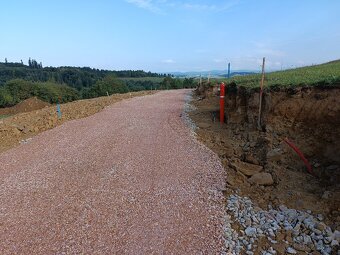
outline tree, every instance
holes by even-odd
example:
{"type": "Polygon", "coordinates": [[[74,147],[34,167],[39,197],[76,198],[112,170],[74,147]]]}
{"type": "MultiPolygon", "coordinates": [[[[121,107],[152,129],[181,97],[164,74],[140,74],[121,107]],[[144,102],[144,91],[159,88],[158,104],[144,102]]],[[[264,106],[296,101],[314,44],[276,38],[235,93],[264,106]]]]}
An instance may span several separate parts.
{"type": "Polygon", "coordinates": [[[13,98],[9,92],[4,88],[1,88],[0,86],[0,107],[5,107],[12,106],[13,104],[13,98]]]}
{"type": "Polygon", "coordinates": [[[194,78],[185,78],[183,82],[183,87],[186,88],[191,88],[195,87],[194,80],[194,78]]]}
{"type": "Polygon", "coordinates": [[[179,89],[183,88],[183,85],[181,80],[177,78],[176,79],[172,79],[171,82],[171,88],[174,89],[179,89]]]}
{"type": "Polygon", "coordinates": [[[168,77],[165,77],[161,83],[161,88],[164,89],[169,89],[171,86],[172,81],[172,77],[170,76],[166,76],[168,77]]]}
{"type": "Polygon", "coordinates": [[[86,98],[91,98],[95,97],[104,96],[108,94],[111,95],[117,93],[124,93],[128,92],[128,88],[126,84],[112,76],[113,75],[108,75],[102,80],[96,82],[96,84],[89,89],[87,91],[87,89],[83,91],[83,97],[86,98]]]}
{"type": "Polygon", "coordinates": [[[20,79],[15,79],[7,82],[4,86],[5,89],[9,92],[13,99],[12,102],[13,103],[15,104],[21,101],[33,96],[34,94],[33,83],[29,81],[27,81],[20,79]]]}

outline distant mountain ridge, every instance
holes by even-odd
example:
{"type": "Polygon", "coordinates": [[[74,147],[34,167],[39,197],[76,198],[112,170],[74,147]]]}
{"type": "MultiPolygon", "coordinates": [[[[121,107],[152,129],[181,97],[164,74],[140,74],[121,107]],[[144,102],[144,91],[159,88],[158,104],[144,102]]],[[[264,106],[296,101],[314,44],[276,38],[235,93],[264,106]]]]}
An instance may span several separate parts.
{"type": "MultiPolygon", "coordinates": [[[[200,71],[179,72],[170,72],[170,74],[176,77],[207,77],[216,78],[227,77],[228,75],[228,71],[226,70],[213,70],[209,71],[204,71],[198,72],[200,71]]],[[[235,71],[231,71],[231,77],[236,76],[240,76],[254,74],[258,73],[257,71],[251,70],[233,70],[235,71]]]]}

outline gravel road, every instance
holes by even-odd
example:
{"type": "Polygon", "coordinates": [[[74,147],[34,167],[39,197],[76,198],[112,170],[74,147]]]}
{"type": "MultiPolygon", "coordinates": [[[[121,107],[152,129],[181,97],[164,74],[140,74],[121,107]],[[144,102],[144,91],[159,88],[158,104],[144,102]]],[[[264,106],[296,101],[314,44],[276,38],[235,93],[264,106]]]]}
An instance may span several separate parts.
{"type": "Polygon", "coordinates": [[[122,101],[106,108],[101,112],[86,118],[68,122],[56,128],[39,134],[27,143],[0,154],[0,254],[220,254],[223,248],[223,225],[224,211],[222,191],[224,187],[224,174],[218,156],[197,141],[182,117],[186,96],[190,90],[162,91],[156,94],[122,101]]]}

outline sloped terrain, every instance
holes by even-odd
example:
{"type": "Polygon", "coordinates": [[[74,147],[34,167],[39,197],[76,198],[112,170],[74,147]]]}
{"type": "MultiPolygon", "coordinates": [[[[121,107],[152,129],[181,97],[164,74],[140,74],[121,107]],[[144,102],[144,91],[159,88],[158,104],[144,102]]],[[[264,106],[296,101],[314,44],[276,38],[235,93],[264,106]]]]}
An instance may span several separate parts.
{"type": "MultiPolygon", "coordinates": [[[[308,211],[311,218],[312,230],[302,228],[288,243],[281,242],[280,238],[287,242],[287,232],[278,233],[279,227],[272,229],[274,236],[266,235],[279,242],[281,246],[276,247],[271,241],[265,240],[259,241],[255,254],[260,254],[272,247],[281,254],[287,251],[289,247],[302,254],[307,250],[330,255],[330,249],[336,251],[338,247],[335,240],[332,247],[326,232],[315,230],[320,236],[321,244],[298,242],[299,238],[304,238],[303,234],[319,236],[313,232],[319,221],[318,214],[322,224],[326,223],[329,227],[328,231],[334,231],[339,230],[340,222],[340,149],[339,145],[340,137],[340,89],[336,87],[322,88],[308,87],[268,90],[264,93],[261,126],[260,131],[258,127],[259,95],[258,90],[251,91],[243,88],[234,86],[229,88],[225,100],[225,107],[226,123],[219,123],[219,98],[217,94],[217,88],[199,90],[194,103],[197,109],[189,114],[198,127],[197,133],[200,140],[219,155],[226,170],[228,187],[227,196],[229,200],[231,213],[236,212],[239,217],[244,205],[247,209],[250,205],[242,196],[249,197],[254,203],[252,208],[258,206],[264,210],[271,208],[278,209],[282,218],[288,210],[294,210],[296,219],[308,211]],[[287,138],[295,144],[311,164],[314,175],[309,174],[304,164],[292,148],[283,141],[287,138]],[[236,192],[242,197],[228,197],[236,192]]],[[[249,223],[245,228],[235,227],[244,230],[249,227],[256,225],[250,218],[249,223]]],[[[242,225],[247,218],[240,218],[235,217],[234,221],[243,220],[242,225]]],[[[275,218],[274,210],[270,215],[275,218]]]]}
{"type": "Polygon", "coordinates": [[[37,97],[33,97],[23,101],[12,107],[4,108],[0,108],[0,115],[12,115],[25,112],[28,112],[41,109],[47,106],[50,106],[50,104],[41,100],[40,101],[37,97]]]}

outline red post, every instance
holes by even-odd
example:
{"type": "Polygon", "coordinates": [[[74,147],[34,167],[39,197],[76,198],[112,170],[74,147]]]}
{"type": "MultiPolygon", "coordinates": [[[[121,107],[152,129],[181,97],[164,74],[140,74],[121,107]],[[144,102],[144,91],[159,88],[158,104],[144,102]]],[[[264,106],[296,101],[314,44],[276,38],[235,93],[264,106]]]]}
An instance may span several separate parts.
{"type": "Polygon", "coordinates": [[[225,97],[225,84],[222,82],[220,85],[220,123],[224,123],[224,113],[225,97]]]}

